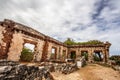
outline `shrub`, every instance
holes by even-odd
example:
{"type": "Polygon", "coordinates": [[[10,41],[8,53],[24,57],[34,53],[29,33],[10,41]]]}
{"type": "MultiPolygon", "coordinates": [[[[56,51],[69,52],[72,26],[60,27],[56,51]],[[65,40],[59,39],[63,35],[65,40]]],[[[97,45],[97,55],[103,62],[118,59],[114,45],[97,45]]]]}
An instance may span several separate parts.
{"type": "Polygon", "coordinates": [[[116,55],[112,56],[108,59],[113,60],[114,60],[116,64],[116,65],[120,65],[120,56],[119,55],[116,55]]]}
{"type": "Polygon", "coordinates": [[[24,47],[21,53],[21,56],[20,57],[21,61],[25,61],[29,62],[33,60],[33,54],[31,50],[25,47],[25,49],[24,47]]]}
{"type": "Polygon", "coordinates": [[[120,65],[120,60],[116,60],[116,65],[120,65]]]}

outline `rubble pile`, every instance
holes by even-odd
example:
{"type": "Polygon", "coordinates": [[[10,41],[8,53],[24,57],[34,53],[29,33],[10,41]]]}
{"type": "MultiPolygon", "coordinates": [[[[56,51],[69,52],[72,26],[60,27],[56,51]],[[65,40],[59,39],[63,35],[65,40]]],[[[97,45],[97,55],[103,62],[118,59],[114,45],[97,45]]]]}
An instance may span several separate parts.
{"type": "Polygon", "coordinates": [[[11,61],[0,61],[0,80],[54,80],[52,76],[47,69],[39,67],[34,66],[30,66],[22,65],[18,63],[11,61]],[[3,62],[5,63],[2,63],[3,62]]]}
{"type": "Polygon", "coordinates": [[[120,66],[112,66],[112,68],[120,72],[120,66]]]}
{"type": "MultiPolygon", "coordinates": [[[[67,74],[72,73],[72,72],[77,70],[78,69],[76,63],[44,63],[44,65],[45,69],[49,70],[51,72],[61,72],[59,73],[67,74]]],[[[42,65],[43,65],[43,64],[42,63],[42,65]]]]}
{"type": "Polygon", "coordinates": [[[72,72],[77,70],[78,69],[76,63],[58,63],[48,62],[44,62],[37,66],[33,65],[30,65],[20,64],[17,62],[4,60],[0,60],[0,80],[54,80],[51,74],[49,73],[52,72],[59,72],[65,74],[67,74],[72,73],[72,72]]]}

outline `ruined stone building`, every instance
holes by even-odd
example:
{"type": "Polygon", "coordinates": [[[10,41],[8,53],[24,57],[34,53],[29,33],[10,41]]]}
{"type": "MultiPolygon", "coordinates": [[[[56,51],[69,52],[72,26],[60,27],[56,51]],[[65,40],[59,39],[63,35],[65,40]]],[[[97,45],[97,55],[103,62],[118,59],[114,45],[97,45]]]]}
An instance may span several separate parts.
{"type": "Polygon", "coordinates": [[[97,52],[100,53],[102,53],[103,57],[103,61],[107,61],[109,56],[109,48],[111,44],[109,42],[103,43],[105,44],[93,45],[72,45],[70,46],[66,45],[59,41],[41,33],[31,28],[26,26],[10,20],[5,19],[4,21],[0,22],[0,59],[6,59],[15,61],[19,61],[20,59],[21,52],[25,43],[29,43],[35,45],[34,52],[34,60],[38,61],[42,61],[49,60],[51,57],[51,52],[54,47],[55,51],[54,55],[55,54],[53,58],[56,60],[65,60],[67,58],[72,58],[71,55],[75,54],[75,59],[78,59],[76,58],[81,57],[81,53],[85,52],[88,53],[88,61],[94,60],[93,59],[93,54],[97,52]]]}

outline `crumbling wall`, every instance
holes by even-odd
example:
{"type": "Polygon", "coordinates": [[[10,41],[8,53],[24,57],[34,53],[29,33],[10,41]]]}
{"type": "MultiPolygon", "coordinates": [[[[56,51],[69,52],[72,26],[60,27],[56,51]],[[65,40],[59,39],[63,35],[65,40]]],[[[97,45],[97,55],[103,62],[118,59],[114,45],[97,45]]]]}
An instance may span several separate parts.
{"type": "Polygon", "coordinates": [[[56,59],[60,59],[62,53],[63,47],[62,49],[61,45],[58,45],[54,43],[50,42],[49,43],[48,50],[47,59],[51,59],[50,58],[52,51],[52,47],[56,49],[56,59]]]}
{"type": "Polygon", "coordinates": [[[45,43],[43,40],[38,40],[38,42],[35,48],[34,60],[37,61],[41,61],[42,55],[43,54],[45,54],[41,52],[43,52],[43,48],[45,43]]]}
{"type": "Polygon", "coordinates": [[[4,26],[3,28],[0,24],[0,44],[4,43],[3,42],[3,40],[2,40],[4,37],[3,33],[7,32],[6,31],[4,26]]]}
{"type": "Polygon", "coordinates": [[[77,70],[78,70],[77,64],[75,63],[53,63],[49,62],[51,63],[44,63],[44,68],[48,70],[50,72],[59,72],[63,74],[69,74],[77,70]]]}
{"type": "Polygon", "coordinates": [[[4,50],[6,46],[6,44],[3,40],[4,36],[3,32],[4,34],[6,32],[5,27],[4,27],[0,25],[0,59],[1,59],[3,55],[4,57],[5,50],[4,50]]]}
{"type": "Polygon", "coordinates": [[[15,33],[13,35],[12,43],[11,43],[8,54],[8,59],[7,57],[8,60],[19,61],[21,53],[23,48],[23,44],[24,42],[22,36],[22,35],[19,31],[19,33],[15,31],[15,33]]]}
{"type": "Polygon", "coordinates": [[[60,60],[64,61],[67,57],[68,50],[67,47],[61,46],[60,45],[61,50],[60,48],[60,56],[59,54],[60,60]],[[65,52],[64,53],[64,51],[65,51],[65,52]]]}
{"type": "Polygon", "coordinates": [[[81,55],[81,51],[84,50],[88,51],[89,57],[89,61],[92,60],[92,57],[94,50],[101,50],[103,54],[104,58],[104,61],[107,61],[109,57],[109,48],[111,44],[108,42],[105,43],[101,45],[94,45],[96,46],[90,45],[79,45],[67,46],[67,44],[65,48],[65,45],[63,43],[56,40],[37,31],[31,28],[21,24],[17,23],[13,21],[9,20],[8,21],[7,19],[2,22],[0,22],[0,59],[3,58],[8,58],[6,59],[11,60],[18,61],[20,59],[20,55],[23,48],[23,44],[25,43],[24,40],[24,38],[29,41],[29,40],[33,42],[34,43],[35,41],[35,54],[34,58],[36,61],[40,61],[41,57],[43,61],[46,59],[50,59],[52,47],[55,47],[56,49],[56,58],[60,60],[61,60],[62,56],[63,56],[62,53],[63,55],[63,50],[66,50],[66,55],[69,59],[69,55],[71,51],[75,51],[76,52],[76,56],[79,57],[81,55]]]}
{"type": "Polygon", "coordinates": [[[47,59],[49,60],[51,56],[52,47],[52,43],[49,42],[48,45],[49,43],[48,50],[47,59]]]}
{"type": "Polygon", "coordinates": [[[96,47],[85,47],[75,48],[71,48],[69,49],[68,58],[70,58],[70,55],[69,55],[71,51],[75,51],[76,53],[76,58],[79,57],[81,57],[81,51],[87,51],[88,53],[88,60],[89,62],[93,61],[93,57],[94,51],[101,51],[103,56],[103,61],[107,60],[106,59],[106,55],[107,57],[108,53],[106,53],[106,51],[104,47],[100,47],[98,46],[96,47]]]}

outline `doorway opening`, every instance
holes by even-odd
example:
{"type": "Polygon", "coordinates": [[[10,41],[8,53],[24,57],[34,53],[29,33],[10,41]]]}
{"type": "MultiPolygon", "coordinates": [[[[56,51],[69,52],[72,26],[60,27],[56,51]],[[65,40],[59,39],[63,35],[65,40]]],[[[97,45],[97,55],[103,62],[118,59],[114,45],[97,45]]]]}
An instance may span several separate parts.
{"type": "Polygon", "coordinates": [[[66,50],[63,50],[62,55],[62,59],[65,60],[66,58],[66,50]]]}
{"type": "Polygon", "coordinates": [[[71,59],[76,59],[76,51],[71,51],[70,56],[71,59]]]}
{"type": "Polygon", "coordinates": [[[94,51],[93,57],[94,59],[94,61],[103,61],[103,55],[102,51],[94,51]]]}
{"type": "Polygon", "coordinates": [[[34,51],[35,45],[34,44],[26,43],[23,45],[22,53],[21,51],[20,61],[25,61],[29,62],[33,60],[34,56],[34,53],[35,49],[34,51]]]}
{"type": "Polygon", "coordinates": [[[84,56],[86,61],[88,61],[88,51],[81,51],[81,56],[84,56]]]}
{"type": "Polygon", "coordinates": [[[56,51],[57,49],[54,47],[52,47],[50,58],[51,59],[56,59],[57,56],[56,51]]]}

